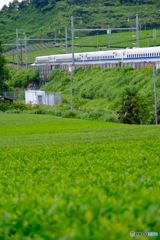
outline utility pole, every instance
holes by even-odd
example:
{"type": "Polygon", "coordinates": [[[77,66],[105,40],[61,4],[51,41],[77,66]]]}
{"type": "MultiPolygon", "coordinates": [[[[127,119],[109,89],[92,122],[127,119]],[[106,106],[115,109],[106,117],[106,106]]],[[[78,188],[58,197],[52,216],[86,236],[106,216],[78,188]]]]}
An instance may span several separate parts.
{"type": "MultiPolygon", "coordinates": [[[[72,87],[72,71],[73,71],[75,66],[74,55],[74,30],[75,32],[73,20],[75,18],[80,18],[81,20],[81,17],[75,17],[71,16],[71,27],[72,41],[72,63],[70,67],[70,75],[71,89],[71,110],[73,114],[73,102],[72,87]]],[[[81,21],[80,21],[81,23],[83,22],[81,21]]]]}
{"type": "Polygon", "coordinates": [[[24,36],[25,42],[25,58],[26,68],[27,66],[27,46],[26,35],[24,36]]]}
{"type": "Polygon", "coordinates": [[[156,29],[153,29],[153,36],[154,42],[154,46],[156,46],[156,29]]]}
{"type": "Polygon", "coordinates": [[[66,55],[68,53],[68,49],[67,38],[67,27],[65,27],[65,38],[66,50],[66,55]]]}
{"type": "Polygon", "coordinates": [[[71,25],[72,39],[72,66],[76,65],[75,64],[74,59],[74,27],[73,20],[73,16],[71,16],[71,25]]]}
{"type": "Polygon", "coordinates": [[[137,48],[139,48],[139,29],[138,24],[139,26],[138,21],[138,14],[136,14],[136,25],[137,39],[137,48]]]}
{"type": "Polygon", "coordinates": [[[22,66],[22,40],[21,42],[21,68],[22,66]]]}
{"type": "Polygon", "coordinates": [[[136,29],[137,43],[137,48],[139,48],[139,29],[138,18],[138,14],[134,15],[129,15],[128,18],[128,23],[129,21],[129,17],[132,16],[136,16],[136,29]]]}
{"type": "Polygon", "coordinates": [[[155,76],[155,63],[152,63],[153,67],[153,74],[154,88],[154,93],[155,107],[155,124],[157,125],[158,124],[157,117],[157,106],[156,93],[156,89],[155,76]]]}
{"type": "Polygon", "coordinates": [[[73,98],[72,85],[72,68],[70,74],[71,90],[71,110],[73,114],[73,98]]]}
{"type": "Polygon", "coordinates": [[[13,51],[13,68],[14,66],[14,45],[12,45],[13,51]]]}
{"type": "Polygon", "coordinates": [[[71,26],[72,40],[72,64],[70,68],[71,69],[70,72],[70,76],[71,90],[71,110],[73,114],[73,100],[72,85],[72,71],[74,67],[75,64],[74,59],[74,29],[73,16],[71,16],[71,26]]]}
{"type": "Polygon", "coordinates": [[[149,62],[151,63],[144,62],[147,63],[148,68],[149,67],[153,67],[153,76],[154,90],[154,96],[155,110],[155,124],[157,125],[158,124],[157,113],[157,107],[156,92],[156,88],[155,73],[155,62],[149,62]]]}
{"type": "Polygon", "coordinates": [[[16,29],[16,36],[17,50],[17,71],[19,71],[19,54],[18,41],[18,29],[16,29]]]}

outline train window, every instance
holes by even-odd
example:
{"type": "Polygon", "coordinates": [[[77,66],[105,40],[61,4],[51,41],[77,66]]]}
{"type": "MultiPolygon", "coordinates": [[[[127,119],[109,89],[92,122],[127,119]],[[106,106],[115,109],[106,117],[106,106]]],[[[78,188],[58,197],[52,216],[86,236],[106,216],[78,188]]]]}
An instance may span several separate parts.
{"type": "Polygon", "coordinates": [[[114,56],[113,57],[114,59],[114,56]]]}
{"type": "Polygon", "coordinates": [[[132,55],[131,53],[131,57],[132,59],[132,55]]]}
{"type": "Polygon", "coordinates": [[[134,58],[134,53],[133,56],[134,58]]]}

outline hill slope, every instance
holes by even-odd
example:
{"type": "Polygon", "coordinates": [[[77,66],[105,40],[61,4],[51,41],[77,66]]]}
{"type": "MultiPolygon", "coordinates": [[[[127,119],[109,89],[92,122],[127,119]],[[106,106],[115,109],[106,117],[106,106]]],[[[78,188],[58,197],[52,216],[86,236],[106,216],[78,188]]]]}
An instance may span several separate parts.
{"type": "MultiPolygon", "coordinates": [[[[108,27],[108,23],[110,27],[135,27],[135,18],[131,19],[129,23],[127,22],[128,14],[139,14],[139,24],[140,22],[143,29],[146,21],[147,29],[152,28],[158,28],[158,23],[160,19],[160,15],[158,11],[159,3],[157,0],[147,0],[138,1],[130,0],[126,1],[120,0],[110,1],[112,0],[98,1],[98,3],[94,0],[86,1],[68,0],[64,1],[48,0],[45,1],[41,0],[31,0],[30,4],[28,0],[25,0],[20,3],[16,0],[14,0],[8,7],[5,5],[0,12],[0,28],[1,34],[0,39],[5,43],[11,43],[15,42],[16,34],[16,28],[20,29],[24,29],[27,37],[35,38],[37,37],[41,38],[45,37],[50,38],[55,36],[55,30],[56,32],[56,37],[64,37],[64,32],[59,33],[57,30],[62,27],[68,27],[68,36],[71,37],[70,26],[70,16],[81,16],[83,20],[83,25],[80,27],[79,22],[76,18],[74,23],[76,27],[89,28],[97,28],[108,27]]],[[[84,32],[76,32],[76,36],[84,36],[87,34],[84,32]]],[[[89,34],[95,34],[95,32],[90,32],[89,34]]]]}
{"type": "MultiPolygon", "coordinates": [[[[153,98],[153,94],[154,92],[153,87],[153,83],[152,68],[144,68],[140,70],[134,70],[128,66],[124,68],[116,67],[109,69],[104,69],[100,70],[99,68],[86,69],[80,68],[75,69],[73,76],[73,94],[75,98],[74,103],[76,107],[82,107],[86,109],[96,109],[108,111],[113,111],[118,109],[119,107],[120,100],[122,97],[123,92],[125,88],[134,88],[139,93],[153,98]]],[[[41,89],[47,91],[62,92],[64,98],[70,101],[70,78],[63,73],[67,70],[57,69],[52,71],[48,77],[50,82],[42,87],[41,89]]],[[[158,103],[160,100],[160,77],[157,73],[156,79],[157,93],[158,103]]]]}

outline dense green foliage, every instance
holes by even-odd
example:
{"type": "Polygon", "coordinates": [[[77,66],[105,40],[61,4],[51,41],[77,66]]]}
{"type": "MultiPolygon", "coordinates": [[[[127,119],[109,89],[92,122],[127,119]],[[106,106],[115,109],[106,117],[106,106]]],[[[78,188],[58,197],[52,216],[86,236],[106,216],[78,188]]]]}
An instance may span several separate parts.
{"type": "Polygon", "coordinates": [[[120,121],[124,123],[136,124],[137,123],[139,124],[152,123],[154,120],[153,105],[153,96],[152,98],[148,98],[145,96],[138,94],[137,93],[135,89],[136,88],[128,89],[130,88],[126,88],[123,93],[120,104],[120,108],[118,112],[119,114],[120,121]]]}
{"type": "MultiPolygon", "coordinates": [[[[87,1],[68,0],[64,1],[54,0],[31,0],[29,4],[29,0],[25,0],[20,3],[16,0],[10,2],[9,7],[5,6],[1,9],[0,13],[1,19],[0,23],[1,39],[5,43],[11,43],[15,40],[16,28],[20,29],[24,29],[27,36],[32,38],[41,37],[54,37],[54,29],[58,29],[64,27],[68,27],[68,36],[70,36],[70,16],[78,16],[83,18],[83,28],[97,28],[108,27],[108,23],[112,27],[135,27],[135,20],[131,20],[129,23],[127,22],[128,14],[132,15],[138,13],[139,15],[139,21],[144,29],[144,18],[146,16],[147,28],[158,28],[160,18],[158,10],[159,4],[158,0],[141,0],[135,1],[130,0],[126,1],[122,0],[117,0],[113,1],[109,0],[101,1],[103,0],[97,1],[93,0],[87,1]]],[[[60,34],[57,30],[56,37],[64,37],[64,33],[62,30],[60,34]]],[[[77,32],[76,35],[79,36],[86,35],[86,33],[77,32]]],[[[75,19],[75,26],[79,27],[79,23],[75,19]]],[[[92,32],[91,35],[96,34],[96,32],[92,32]]]]}
{"type": "Polygon", "coordinates": [[[0,94],[2,94],[2,92],[8,89],[6,83],[5,85],[5,81],[7,78],[8,80],[10,76],[9,75],[9,70],[5,67],[5,63],[7,62],[5,58],[3,57],[2,53],[3,49],[1,45],[1,40],[0,42],[0,94]]]}
{"type": "MultiPolygon", "coordinates": [[[[114,239],[125,240],[130,239],[130,231],[145,232],[158,232],[160,228],[159,195],[160,188],[159,179],[159,160],[160,152],[159,143],[160,139],[159,126],[132,126],[94,121],[89,121],[57,118],[45,115],[16,115],[0,114],[0,152],[1,160],[0,165],[1,169],[0,186],[0,239],[6,240],[10,239],[15,240],[29,240],[46,239],[50,240],[65,239],[82,240],[86,239],[95,240],[114,239]]],[[[143,237],[144,240],[149,240],[154,237],[143,237]]],[[[159,240],[159,236],[154,239],[159,240]]]]}
{"type": "MultiPolygon", "coordinates": [[[[80,106],[84,108],[110,110],[118,110],[121,99],[125,88],[135,88],[135,91],[145,97],[153,98],[153,83],[152,68],[144,68],[140,70],[135,70],[131,67],[128,66],[123,68],[115,67],[111,69],[89,68],[86,69],[82,68],[78,68],[74,70],[73,77],[73,95],[79,98],[80,103],[77,105],[77,109],[80,106]]],[[[70,77],[67,77],[64,69],[57,69],[51,71],[48,78],[50,82],[41,88],[43,90],[56,92],[60,91],[63,95],[66,100],[70,101],[70,77]]],[[[156,77],[157,94],[158,102],[160,101],[160,77],[158,71],[156,77]]]]}
{"type": "Polygon", "coordinates": [[[39,81],[39,69],[37,68],[36,70],[30,69],[25,69],[25,68],[21,70],[12,75],[11,79],[8,81],[6,81],[6,83],[10,89],[21,88],[25,88],[30,83],[38,83],[39,81]]]}

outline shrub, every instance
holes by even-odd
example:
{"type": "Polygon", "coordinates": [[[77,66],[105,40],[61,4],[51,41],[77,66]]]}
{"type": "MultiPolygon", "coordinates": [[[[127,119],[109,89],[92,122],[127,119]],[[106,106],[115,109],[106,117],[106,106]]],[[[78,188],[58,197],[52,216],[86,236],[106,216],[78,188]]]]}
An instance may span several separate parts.
{"type": "Polygon", "coordinates": [[[151,98],[152,99],[147,98],[147,96],[136,93],[138,92],[133,87],[132,89],[126,88],[123,93],[123,95],[120,104],[120,108],[118,112],[119,116],[120,122],[124,123],[133,124],[144,124],[153,122],[151,121],[152,117],[150,113],[153,107],[153,99],[151,98]]]}
{"type": "Polygon", "coordinates": [[[8,110],[4,113],[11,114],[18,114],[22,113],[22,111],[18,109],[10,109],[12,110],[8,110]]]}
{"type": "Polygon", "coordinates": [[[98,119],[103,116],[104,116],[105,112],[101,110],[91,110],[93,111],[89,111],[87,117],[87,118],[98,119]]]}
{"type": "Polygon", "coordinates": [[[41,108],[38,108],[33,110],[32,109],[31,114],[45,114],[49,113],[45,110],[41,108]]]}
{"type": "Polygon", "coordinates": [[[102,120],[105,122],[118,122],[118,115],[114,114],[105,114],[105,115],[102,120]]]}
{"type": "Polygon", "coordinates": [[[0,103],[0,111],[4,112],[8,110],[10,105],[9,103],[0,103]]]}
{"type": "Polygon", "coordinates": [[[34,108],[30,105],[26,105],[25,103],[21,102],[16,101],[18,102],[13,102],[9,107],[9,109],[13,109],[26,110],[31,110],[34,108]]]}
{"type": "Polygon", "coordinates": [[[61,113],[61,116],[64,118],[71,118],[75,116],[75,115],[74,111],[73,114],[71,110],[67,110],[69,111],[65,111],[61,113]]]}
{"type": "Polygon", "coordinates": [[[10,82],[10,86],[12,86],[16,88],[27,87],[28,83],[33,82],[39,82],[39,69],[37,68],[36,70],[30,69],[23,69],[18,72],[12,77],[10,82]]]}

